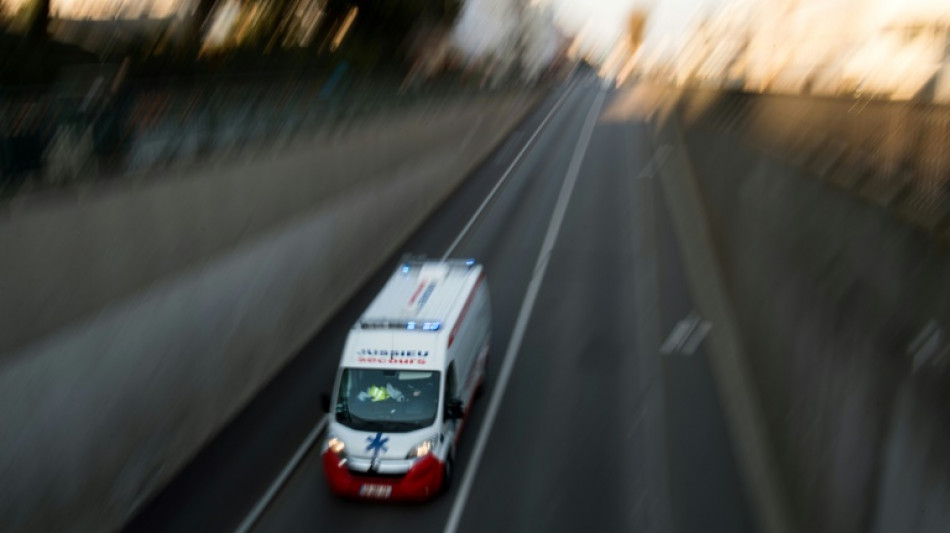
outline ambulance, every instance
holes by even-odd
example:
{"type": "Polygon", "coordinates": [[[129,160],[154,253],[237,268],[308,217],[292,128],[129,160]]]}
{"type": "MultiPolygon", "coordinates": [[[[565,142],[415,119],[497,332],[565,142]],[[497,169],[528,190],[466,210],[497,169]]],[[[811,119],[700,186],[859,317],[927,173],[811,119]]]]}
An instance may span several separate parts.
{"type": "Polygon", "coordinates": [[[491,317],[489,293],[482,266],[471,260],[429,261],[403,261],[350,331],[342,355],[332,394],[323,401],[329,417],[322,455],[326,480],[334,493],[346,497],[393,500],[425,500],[443,491],[451,478],[460,432],[471,406],[485,380],[491,336],[491,317]]]}

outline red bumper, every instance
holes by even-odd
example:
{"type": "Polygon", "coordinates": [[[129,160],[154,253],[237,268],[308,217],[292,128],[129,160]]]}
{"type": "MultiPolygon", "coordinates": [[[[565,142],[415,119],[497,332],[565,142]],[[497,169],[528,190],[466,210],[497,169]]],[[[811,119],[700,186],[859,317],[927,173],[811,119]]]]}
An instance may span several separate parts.
{"type": "Polygon", "coordinates": [[[357,498],[402,501],[422,501],[437,495],[442,485],[444,469],[441,461],[430,455],[419,461],[403,476],[397,478],[387,477],[376,477],[369,475],[355,475],[349,471],[340,456],[328,450],[323,455],[324,472],[331,490],[341,496],[357,498]]]}

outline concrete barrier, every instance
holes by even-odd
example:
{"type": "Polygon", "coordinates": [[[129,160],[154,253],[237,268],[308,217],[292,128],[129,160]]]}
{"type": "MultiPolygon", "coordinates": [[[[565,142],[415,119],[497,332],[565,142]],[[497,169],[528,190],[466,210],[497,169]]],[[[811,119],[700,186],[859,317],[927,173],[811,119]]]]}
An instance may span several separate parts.
{"type": "Polygon", "coordinates": [[[215,434],[410,234],[538,100],[535,93],[472,100],[396,113],[326,144],[301,142],[281,153],[239,161],[157,183],[118,186],[92,194],[13,206],[0,224],[0,293],[0,320],[0,407],[0,529],[7,531],[103,531],[117,528],[215,434]]]}
{"type": "Polygon", "coordinates": [[[950,350],[947,333],[950,322],[950,253],[933,236],[884,209],[793,166],[783,158],[755,150],[694,117],[681,124],[739,324],[768,427],[789,491],[796,520],[805,531],[945,531],[950,520],[950,456],[937,450],[950,449],[945,406],[950,383],[950,350]]]}
{"type": "Polygon", "coordinates": [[[950,154],[947,133],[950,129],[950,106],[945,105],[836,97],[780,95],[706,90],[685,90],[682,106],[687,123],[699,118],[757,148],[781,159],[805,172],[848,189],[861,198],[893,210],[896,214],[934,233],[943,233],[950,243],[950,154]]]}

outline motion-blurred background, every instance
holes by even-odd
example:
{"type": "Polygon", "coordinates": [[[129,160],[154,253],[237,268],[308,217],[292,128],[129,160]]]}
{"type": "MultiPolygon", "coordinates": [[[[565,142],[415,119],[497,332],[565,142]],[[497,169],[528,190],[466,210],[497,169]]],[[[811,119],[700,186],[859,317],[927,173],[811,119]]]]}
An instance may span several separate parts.
{"type": "MultiPolygon", "coordinates": [[[[489,274],[496,322],[489,396],[553,215],[562,208],[563,226],[540,271],[549,268],[519,359],[458,529],[469,531],[947,531],[950,527],[950,435],[946,412],[950,365],[950,4],[940,0],[0,0],[0,531],[61,531],[404,530],[443,531],[458,491],[429,506],[366,508],[332,500],[319,480],[320,394],[330,388],[345,334],[403,252],[478,258],[489,274]]],[[[486,429],[485,401],[474,405],[457,470],[465,473],[477,433],[486,429]]]]}
{"type": "Polygon", "coordinates": [[[623,81],[633,73],[669,82],[777,93],[798,93],[944,102],[950,99],[947,63],[950,35],[948,9],[938,1],[842,0],[701,0],[576,2],[503,0],[395,0],[384,2],[329,0],[49,0],[5,0],[0,4],[3,166],[2,195],[38,179],[53,183],[94,175],[146,170],[212,149],[226,138],[247,136],[248,132],[310,126],[339,111],[341,102],[387,104],[412,91],[496,87],[504,83],[536,83],[565,72],[566,64],[584,58],[598,65],[603,74],[623,81]]]}

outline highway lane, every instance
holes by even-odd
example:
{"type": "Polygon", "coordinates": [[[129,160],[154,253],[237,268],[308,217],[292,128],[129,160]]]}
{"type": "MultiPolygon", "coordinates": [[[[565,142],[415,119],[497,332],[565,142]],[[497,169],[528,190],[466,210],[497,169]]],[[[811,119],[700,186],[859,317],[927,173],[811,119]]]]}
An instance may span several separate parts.
{"type": "MultiPolygon", "coordinates": [[[[556,246],[501,410],[460,523],[459,531],[751,531],[752,525],[704,353],[662,356],[657,345],[691,309],[692,303],[676,250],[677,245],[655,176],[643,171],[656,154],[646,125],[634,116],[613,116],[608,111],[595,130],[556,246]],[[650,288],[637,280],[651,267],[658,273],[655,299],[637,293],[650,288]],[[643,327],[655,329],[660,334],[644,345],[643,327]]],[[[629,95],[621,90],[612,101],[616,108],[629,95]]]]}
{"type": "MultiPolygon", "coordinates": [[[[167,487],[132,519],[126,531],[232,531],[255,504],[321,417],[319,393],[329,390],[347,331],[384,283],[401,254],[426,252],[438,257],[451,244],[529,138],[562,97],[561,110],[551,116],[543,132],[572,131],[564,122],[571,119],[571,109],[579,113],[576,100],[584,96],[567,85],[554,91],[535,111],[531,113],[485,162],[367,284],[262,391],[167,487]]],[[[495,344],[505,342],[513,317],[506,318],[505,294],[510,294],[513,302],[523,295],[527,272],[519,273],[516,262],[513,269],[490,273],[495,303],[495,344]]],[[[545,151],[525,152],[522,165],[533,168],[544,158],[545,151]]],[[[505,191],[523,191],[521,180],[510,179],[505,191]]],[[[507,202],[511,209],[524,192],[495,199],[507,202]]],[[[485,222],[481,219],[473,228],[473,233],[485,222]]],[[[478,405],[472,415],[478,417],[478,405]]],[[[526,231],[530,224],[521,226],[526,231]]]]}
{"type": "Polygon", "coordinates": [[[661,377],[657,359],[638,354],[637,312],[651,312],[637,309],[635,294],[635,222],[630,180],[651,157],[645,146],[628,146],[622,123],[599,123],[594,132],[561,230],[548,263],[548,270],[501,410],[459,526],[461,531],[507,530],[608,531],[666,531],[670,529],[665,471],[657,465],[666,465],[663,442],[661,377]],[[498,487],[504,487],[509,497],[498,498],[498,487]]]}
{"type": "MultiPolygon", "coordinates": [[[[447,495],[424,505],[365,504],[332,498],[322,479],[318,444],[304,459],[255,526],[257,531],[443,531],[453,506],[459,507],[459,531],[591,530],[700,531],[745,531],[753,529],[704,354],[663,357],[655,348],[692,305],[659,189],[643,171],[655,154],[646,125],[637,116],[607,118],[599,113],[587,147],[581,138],[585,119],[603,92],[607,109],[630,94],[605,89],[592,79],[558,90],[539,106],[401,250],[439,257],[450,245],[527,140],[561,97],[560,105],[452,255],[476,257],[486,265],[493,298],[494,348],[486,394],[474,407],[458,451],[455,483],[447,495]],[[573,158],[581,165],[518,355],[479,464],[471,464],[473,448],[481,431],[508,344],[557,202],[573,158]],[[473,475],[467,500],[458,500],[460,484],[470,469],[473,475]],[[651,268],[661,273],[655,282],[648,276],[651,268]]],[[[319,419],[319,392],[329,390],[347,329],[380,288],[396,262],[395,256],[225,431],[128,527],[132,531],[233,531],[319,419]]]]}
{"type": "MultiPolygon", "coordinates": [[[[722,531],[737,532],[756,531],[756,523],[744,489],[709,364],[707,350],[700,344],[694,354],[673,353],[663,358],[665,382],[669,465],[674,529],[678,531],[722,531]]],[[[652,196],[652,202],[655,207],[656,248],[659,274],[661,332],[671,332],[676,324],[695,311],[670,214],[659,187],[641,191],[652,196]]]]}
{"type": "MultiPolygon", "coordinates": [[[[486,399],[497,380],[501,357],[507,344],[555,202],[583,122],[596,96],[593,91],[579,88],[571,92],[525,154],[493,201],[457,248],[456,257],[475,257],[485,265],[492,297],[493,317],[493,348],[486,399]]],[[[423,506],[377,505],[368,513],[365,504],[342,501],[332,497],[322,482],[322,472],[317,453],[312,453],[260,522],[258,531],[285,531],[319,527],[328,530],[384,531],[394,527],[400,530],[425,531],[440,531],[446,521],[454,492],[423,506]]],[[[473,407],[468,427],[461,438],[456,461],[456,472],[464,472],[468,466],[477,430],[482,424],[487,402],[479,401],[473,407]]],[[[452,242],[436,243],[430,248],[408,248],[439,256],[452,242]]],[[[505,170],[500,167],[496,175],[505,170]]]]}

